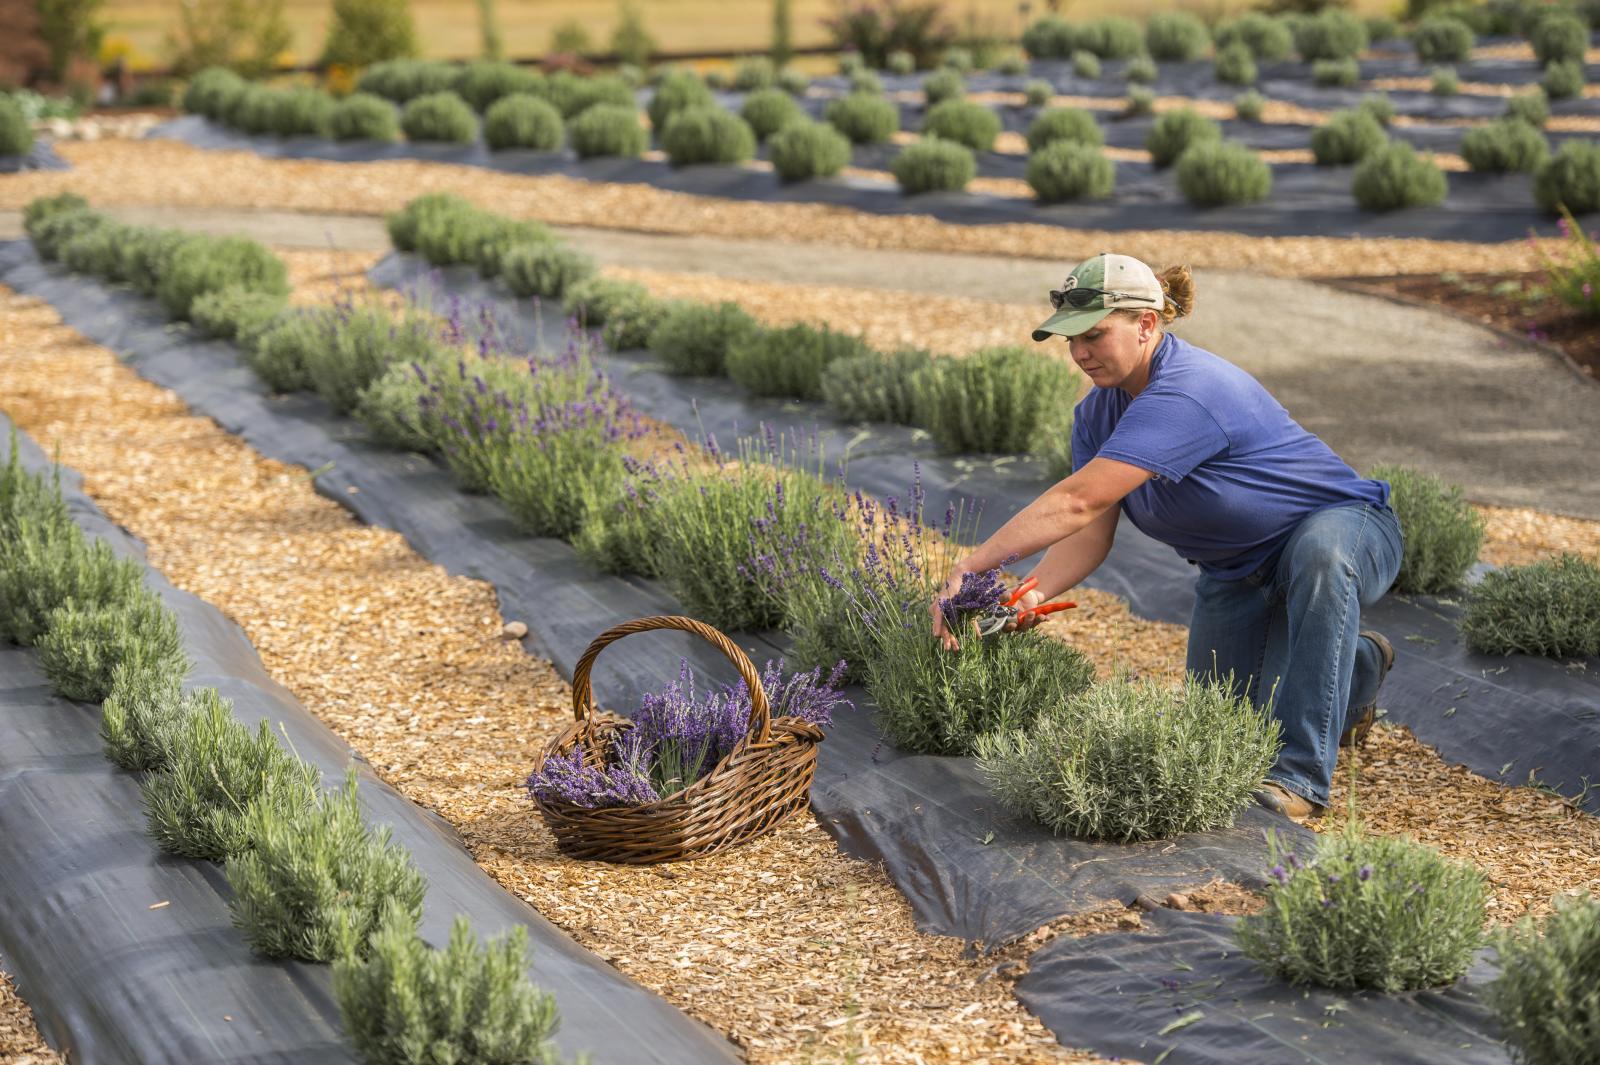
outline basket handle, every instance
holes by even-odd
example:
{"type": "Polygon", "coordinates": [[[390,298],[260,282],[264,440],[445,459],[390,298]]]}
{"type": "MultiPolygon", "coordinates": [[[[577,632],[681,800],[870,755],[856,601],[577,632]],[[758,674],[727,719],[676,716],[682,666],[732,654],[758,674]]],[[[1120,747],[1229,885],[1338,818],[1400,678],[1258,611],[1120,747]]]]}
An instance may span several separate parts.
{"type": "Polygon", "coordinates": [[[738,671],[750,692],[752,705],[747,730],[756,734],[755,743],[767,743],[770,739],[770,705],[759,674],[748,656],[722,632],[693,618],[682,616],[649,616],[618,624],[602,633],[591,642],[576,664],[572,685],[574,715],[577,721],[587,726],[596,712],[591,693],[590,672],[601,651],[614,642],[632,634],[661,629],[673,629],[687,632],[700,637],[719,649],[738,671]]]}

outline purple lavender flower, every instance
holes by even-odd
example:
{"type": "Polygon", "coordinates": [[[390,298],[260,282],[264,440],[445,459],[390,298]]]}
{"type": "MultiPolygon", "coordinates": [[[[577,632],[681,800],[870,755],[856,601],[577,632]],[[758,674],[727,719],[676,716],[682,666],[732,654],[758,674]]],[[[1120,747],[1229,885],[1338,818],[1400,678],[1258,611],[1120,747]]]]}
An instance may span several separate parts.
{"type": "Polygon", "coordinates": [[[1360,867],[1358,871],[1358,881],[1365,882],[1369,880],[1373,872],[1373,867],[1369,864],[1360,867]]]}
{"type": "Polygon", "coordinates": [[[955,595],[941,600],[941,609],[949,626],[956,627],[968,616],[997,608],[1005,598],[1005,588],[1000,576],[1001,570],[997,568],[979,573],[963,573],[960,587],[955,595]]]}
{"type": "Polygon", "coordinates": [[[1268,874],[1281,885],[1286,885],[1290,878],[1290,874],[1280,863],[1272,867],[1268,874]]]}
{"type": "Polygon", "coordinates": [[[647,804],[660,799],[649,778],[643,748],[629,729],[618,742],[612,758],[604,767],[586,766],[582,744],[578,744],[564,756],[559,755],[546,760],[544,766],[529,775],[525,784],[531,797],[550,802],[562,802],[589,808],[647,804]]]}

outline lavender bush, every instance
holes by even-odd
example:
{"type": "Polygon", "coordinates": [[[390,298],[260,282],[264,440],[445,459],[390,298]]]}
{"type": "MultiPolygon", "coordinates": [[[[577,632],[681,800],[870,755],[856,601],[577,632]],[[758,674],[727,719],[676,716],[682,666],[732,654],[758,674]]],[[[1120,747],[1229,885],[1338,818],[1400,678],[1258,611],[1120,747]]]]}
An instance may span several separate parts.
{"type": "Polygon", "coordinates": [[[323,320],[328,333],[325,343],[308,348],[301,355],[308,383],[340,414],[351,413],[359,403],[363,392],[386,371],[389,365],[436,360],[442,352],[435,324],[413,309],[396,316],[378,305],[360,306],[346,293],[335,303],[331,317],[323,320]]]}
{"type": "MultiPolygon", "coordinates": [[[[743,680],[698,693],[689,662],[681,659],[679,676],[660,693],[646,694],[619,739],[606,752],[585,752],[581,745],[550,759],[525,782],[531,797],[592,808],[648,804],[681,792],[713,770],[747,736],[753,700],[743,680]]],[[[768,661],[760,677],[774,718],[793,717],[821,727],[831,724],[835,711],[853,706],[839,690],[846,667],[841,661],[825,674],[821,668],[785,675],[784,661],[768,661]]]]}
{"type": "Polygon", "coordinates": [[[183,723],[165,769],[147,776],[140,786],[150,832],[162,850],[174,855],[222,861],[245,850],[250,844],[248,811],[255,803],[266,806],[285,818],[310,807],[316,798],[317,769],[288,753],[274,738],[269,724],[263,719],[254,733],[232,717],[230,703],[217,697],[200,706],[183,723]]]}
{"type": "Polygon", "coordinates": [[[688,613],[722,629],[752,631],[783,626],[785,619],[781,586],[787,572],[848,554],[851,532],[831,515],[844,498],[844,491],[821,475],[821,455],[800,455],[799,448],[779,442],[770,432],[764,441],[741,444],[739,464],[663,478],[655,488],[655,500],[650,509],[654,536],[651,558],[656,572],[688,613]],[[800,468],[809,457],[814,473],[800,468]]]}
{"type": "Polygon", "coordinates": [[[866,668],[866,689],[880,708],[880,724],[886,737],[900,749],[917,753],[971,754],[980,736],[996,731],[1028,728],[1042,711],[1060,705],[1089,686],[1094,667],[1084,655],[1060,641],[1033,630],[979,638],[970,632],[961,638],[958,651],[947,651],[931,637],[926,599],[902,611],[875,616],[871,625],[872,645],[866,668]]]}
{"type": "Polygon", "coordinates": [[[645,432],[642,423],[603,376],[596,374],[590,381],[588,393],[580,400],[549,405],[536,410],[519,407],[511,434],[502,447],[488,452],[490,490],[503,502],[522,528],[534,535],[570,539],[578,532],[588,511],[619,494],[625,474],[623,446],[645,432]]]}
{"type": "Polygon", "coordinates": [[[112,691],[114,670],[120,665],[149,668],[183,677],[192,668],[182,648],[176,617],[150,590],[142,587],[124,600],[110,605],[83,607],[70,598],[48,615],[48,630],[36,641],[40,666],[59,696],[80,702],[99,703],[112,691]]]}
{"type": "Polygon", "coordinates": [[[1033,727],[979,737],[979,765],[992,790],[1007,807],[1057,832],[1080,837],[1135,842],[1230,826],[1273,764],[1280,743],[1277,721],[1234,694],[1229,686],[1191,679],[1179,689],[1150,679],[1139,683],[1120,677],[1091,687],[1068,701],[1043,707],[1033,727]]]}
{"type": "Polygon", "coordinates": [[[1477,868],[1449,860],[1431,848],[1413,841],[1369,834],[1354,819],[1341,830],[1320,835],[1314,856],[1307,863],[1273,837],[1266,908],[1239,921],[1237,935],[1241,950],[1271,972],[1296,984],[1313,984],[1340,989],[1397,992],[1450,984],[1466,971],[1482,941],[1488,886],[1477,868]]]}

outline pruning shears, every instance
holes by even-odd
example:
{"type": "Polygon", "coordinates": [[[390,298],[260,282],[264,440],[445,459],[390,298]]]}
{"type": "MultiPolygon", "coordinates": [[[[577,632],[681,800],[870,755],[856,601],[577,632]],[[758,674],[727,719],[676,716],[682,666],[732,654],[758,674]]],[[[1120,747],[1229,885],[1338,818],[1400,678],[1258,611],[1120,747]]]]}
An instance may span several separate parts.
{"type": "Polygon", "coordinates": [[[976,619],[980,637],[988,636],[1004,630],[1007,625],[1032,617],[1041,618],[1052,613],[1076,607],[1076,602],[1062,602],[1048,603],[1029,609],[1021,609],[1017,605],[1026,594],[1036,588],[1038,579],[1030,577],[1023,581],[1001,604],[986,611],[976,619]]]}

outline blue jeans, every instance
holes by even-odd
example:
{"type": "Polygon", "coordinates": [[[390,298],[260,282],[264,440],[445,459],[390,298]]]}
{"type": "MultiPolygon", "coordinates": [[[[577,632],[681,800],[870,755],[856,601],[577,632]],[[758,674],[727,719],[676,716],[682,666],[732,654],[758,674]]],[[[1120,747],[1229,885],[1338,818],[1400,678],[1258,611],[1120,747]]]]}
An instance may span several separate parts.
{"type": "Polygon", "coordinates": [[[1203,574],[1198,578],[1186,664],[1191,673],[1234,679],[1235,692],[1244,691],[1257,707],[1268,705],[1282,726],[1283,748],[1269,778],[1302,797],[1326,806],[1341,734],[1353,709],[1375,701],[1382,660],[1376,643],[1358,636],[1361,608],[1373,604],[1391,587],[1402,557],[1402,535],[1397,518],[1389,506],[1360,503],[1324,509],[1307,516],[1256,572],[1237,580],[1219,580],[1203,574]]]}

